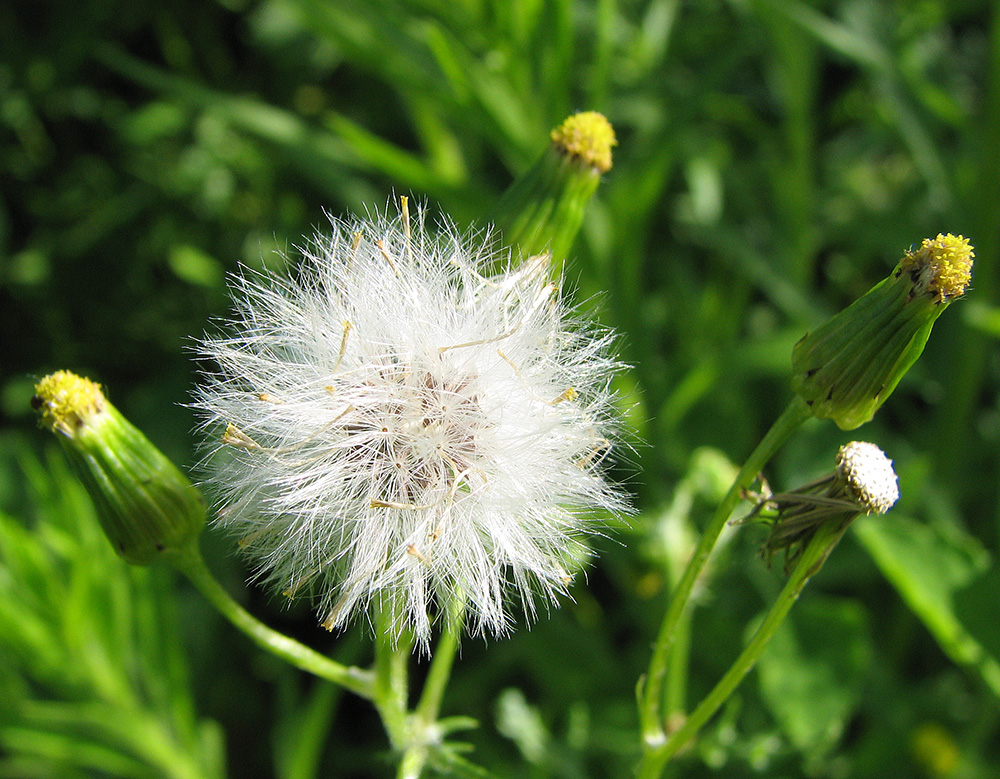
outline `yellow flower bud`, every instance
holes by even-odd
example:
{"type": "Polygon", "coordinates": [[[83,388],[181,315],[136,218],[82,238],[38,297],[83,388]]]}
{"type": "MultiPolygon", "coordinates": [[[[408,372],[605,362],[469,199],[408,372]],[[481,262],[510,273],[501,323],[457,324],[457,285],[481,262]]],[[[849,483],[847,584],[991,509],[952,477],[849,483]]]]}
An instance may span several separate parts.
{"type": "Polygon", "coordinates": [[[585,208],[596,190],[602,175],[612,168],[612,147],[617,143],[612,126],[602,114],[595,112],[583,112],[571,116],[551,132],[551,144],[535,165],[509,187],[487,219],[501,229],[505,243],[517,249],[523,257],[548,252],[558,264],[566,257],[582,224],[585,208]]]}
{"type": "Polygon", "coordinates": [[[920,248],[905,255],[889,277],[878,284],[862,297],[800,340],[793,349],[793,390],[805,400],[816,417],[833,419],[843,430],[853,429],[870,420],[896,387],[901,378],[921,354],[934,322],[952,301],[963,295],[970,282],[974,253],[967,239],[949,234],[924,240],[920,248]]]}
{"type": "Polygon", "coordinates": [[[104,531],[119,554],[130,563],[144,565],[154,563],[161,555],[184,549],[197,538],[205,522],[205,505],[199,492],[167,458],[106,399],[99,384],[66,371],[59,371],[44,378],[37,384],[32,404],[39,415],[39,424],[55,433],[64,446],[70,462],[93,499],[104,531]]]}

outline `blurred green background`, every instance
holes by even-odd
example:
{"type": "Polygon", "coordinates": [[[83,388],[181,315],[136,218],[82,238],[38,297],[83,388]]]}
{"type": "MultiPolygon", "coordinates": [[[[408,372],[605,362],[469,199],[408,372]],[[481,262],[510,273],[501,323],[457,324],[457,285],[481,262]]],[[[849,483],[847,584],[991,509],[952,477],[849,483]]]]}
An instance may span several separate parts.
{"type": "MultiPolygon", "coordinates": [[[[1000,13],[988,0],[704,0],[237,0],[140,3],[13,0],[0,10],[0,777],[361,777],[393,774],[380,724],[366,705],[301,677],[250,647],[164,570],[128,571],[95,533],[91,507],[29,412],[33,383],[52,369],[69,368],[103,383],[114,403],[176,461],[191,467],[197,459],[187,398],[198,368],[189,354],[194,339],[228,310],[224,276],[239,265],[273,267],[332,215],[384,208],[395,192],[427,201],[432,222],[444,213],[468,228],[542,152],[550,129],[575,110],[600,110],[614,123],[620,144],[567,266],[571,287],[583,306],[619,331],[622,358],[635,367],[619,386],[636,445],[614,472],[634,495],[639,516],[595,545],[601,555],[566,606],[504,641],[465,640],[443,712],[478,717],[471,758],[500,776],[627,777],[638,753],[634,691],[666,600],[666,581],[735,461],[746,455],[788,400],[790,346],[807,330],[885,277],[904,250],[939,232],[963,233],[978,250],[973,290],[941,319],[923,357],[872,423],[851,435],[815,422],[798,434],[767,474],[774,487],[789,488],[829,467],[838,444],[860,437],[877,443],[896,461],[904,499],[885,520],[862,521],[806,592],[787,630],[677,770],[685,777],[994,777],[1000,758],[1000,629],[997,624],[998,462],[997,256],[1000,239],[1000,13]]],[[[782,584],[755,556],[761,533],[751,527],[727,543],[691,626],[689,678],[673,692],[692,706],[726,668],[744,634],[782,584]]],[[[209,531],[204,542],[213,569],[265,620],[346,661],[367,663],[370,651],[362,632],[330,637],[306,608],[288,610],[251,585],[226,541],[209,531]]]]}

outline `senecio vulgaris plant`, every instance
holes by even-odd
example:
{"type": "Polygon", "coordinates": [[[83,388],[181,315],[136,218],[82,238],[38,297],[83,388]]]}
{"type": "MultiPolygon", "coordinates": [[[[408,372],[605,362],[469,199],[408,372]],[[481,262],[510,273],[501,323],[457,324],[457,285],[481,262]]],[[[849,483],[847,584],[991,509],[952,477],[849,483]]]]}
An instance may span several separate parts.
{"type": "MultiPolygon", "coordinates": [[[[429,766],[458,775],[482,775],[449,735],[474,724],[465,717],[439,718],[440,706],[462,633],[503,636],[518,616],[534,617],[539,602],[556,606],[587,559],[586,535],[630,510],[624,491],[608,482],[601,462],[621,444],[612,378],[620,369],[611,334],[577,315],[560,294],[561,264],[581,223],[584,206],[609,168],[614,134],[604,117],[589,112],[571,117],[552,133],[552,144],[535,166],[510,189],[490,216],[500,235],[464,234],[446,224],[436,232],[401,197],[397,216],[336,220],[305,249],[299,267],[288,276],[244,272],[233,279],[233,316],[199,342],[198,354],[214,366],[204,375],[193,399],[207,439],[205,489],[213,505],[211,523],[230,532],[260,578],[287,598],[309,597],[316,605],[318,622],[335,631],[370,625],[375,638],[372,668],[347,667],[265,626],[235,603],[210,574],[197,549],[207,510],[198,490],[113,408],[97,384],[64,371],[40,381],[34,401],[43,425],[56,432],[102,511],[104,530],[124,559],[141,565],[164,559],[188,576],[217,609],[260,646],[297,666],[373,701],[398,759],[398,777],[417,777],[429,766]],[[408,661],[414,648],[432,658],[417,704],[410,706],[408,661]]],[[[893,464],[875,444],[855,441],[840,448],[830,475],[788,492],[771,492],[760,473],[776,451],[806,418],[832,419],[846,431],[870,420],[923,349],[935,318],[969,286],[973,250],[962,236],[940,235],[908,253],[884,282],[795,345],[791,403],[744,464],[701,537],[673,592],[638,691],[642,777],[656,777],[720,707],[754,663],[807,583],[857,516],[884,514],[899,497],[893,464]],[[788,581],[759,628],[717,685],[689,714],[665,710],[665,695],[672,647],[698,577],[741,498],[755,503],[739,524],[766,524],[765,562],[783,552],[788,581]]]]}

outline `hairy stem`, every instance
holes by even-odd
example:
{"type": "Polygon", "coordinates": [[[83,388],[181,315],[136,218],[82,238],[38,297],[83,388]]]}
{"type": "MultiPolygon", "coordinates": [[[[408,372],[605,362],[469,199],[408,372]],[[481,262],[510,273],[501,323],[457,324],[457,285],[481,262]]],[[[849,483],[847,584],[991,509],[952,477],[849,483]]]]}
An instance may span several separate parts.
{"type": "Polygon", "coordinates": [[[376,623],[374,702],[393,747],[397,750],[405,750],[411,742],[411,729],[409,721],[409,662],[413,644],[412,636],[407,630],[398,635],[391,627],[386,609],[379,612],[376,623]]]}
{"type": "Polygon", "coordinates": [[[456,607],[455,612],[447,622],[440,640],[436,646],[421,696],[414,712],[411,744],[403,756],[397,775],[400,779],[414,779],[419,776],[429,756],[428,746],[440,737],[434,730],[436,726],[442,700],[451,672],[459,644],[464,615],[464,603],[456,607]]]}

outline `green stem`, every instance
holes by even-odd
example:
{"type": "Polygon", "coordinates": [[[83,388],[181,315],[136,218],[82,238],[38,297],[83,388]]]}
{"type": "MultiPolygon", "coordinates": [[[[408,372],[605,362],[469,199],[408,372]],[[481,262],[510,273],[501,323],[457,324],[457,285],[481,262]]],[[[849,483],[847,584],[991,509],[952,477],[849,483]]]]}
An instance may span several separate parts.
{"type": "Polygon", "coordinates": [[[413,642],[412,636],[407,630],[398,635],[390,623],[392,609],[384,608],[379,612],[376,623],[374,702],[393,747],[397,750],[405,750],[411,742],[411,730],[408,717],[409,705],[409,690],[408,671],[413,642]]]}
{"type": "Polygon", "coordinates": [[[804,421],[812,416],[810,407],[797,395],[777,420],[745,462],[726,496],[720,504],[705,530],[673,594],[659,631],[641,697],[640,708],[643,741],[647,748],[655,748],[663,744],[665,739],[661,711],[664,684],[668,662],[679,624],[696,583],[717,541],[739,500],[744,489],[748,488],[777,450],[804,421]]]}
{"type": "MultiPolygon", "coordinates": [[[[661,697],[664,727],[669,731],[676,716],[683,716],[686,710],[686,706],[691,644],[691,613],[689,609],[678,622],[674,630],[673,642],[667,662],[667,670],[664,683],[665,688],[661,697]]],[[[689,558],[671,555],[668,561],[668,580],[669,592],[673,592],[679,583],[689,558]]],[[[675,501],[686,491],[686,499],[690,501],[693,486],[687,478],[688,485],[679,485],[675,497],[675,501]]],[[[684,511],[686,530],[691,525],[690,503],[684,511]]]]}
{"type": "Polygon", "coordinates": [[[217,581],[207,567],[196,542],[169,556],[170,562],[193,583],[212,605],[236,627],[260,647],[293,665],[316,676],[333,682],[362,697],[371,699],[374,692],[372,672],[355,667],[342,665],[293,639],[266,626],[241,607],[217,581]]]}
{"type": "Polygon", "coordinates": [[[396,775],[398,779],[417,779],[421,774],[429,756],[426,744],[414,744],[409,747],[404,754],[400,762],[396,775]]]}
{"type": "Polygon", "coordinates": [[[433,656],[421,697],[416,709],[416,714],[424,724],[429,725],[437,720],[445,689],[447,685],[460,641],[460,637],[464,622],[464,603],[460,610],[446,624],[433,656]]]}
{"type": "Polygon", "coordinates": [[[414,713],[413,732],[413,741],[401,760],[397,775],[398,779],[415,779],[420,775],[429,756],[428,744],[438,739],[437,734],[429,731],[436,725],[444,692],[448,682],[459,645],[464,621],[464,603],[457,607],[445,627],[434,653],[421,696],[414,713]]]}
{"type": "Polygon", "coordinates": [[[668,730],[675,717],[682,716],[685,709],[689,671],[691,627],[691,616],[689,612],[676,626],[673,643],[668,661],[667,672],[665,683],[666,688],[663,698],[664,706],[665,724],[668,730]]]}
{"type": "Polygon", "coordinates": [[[761,653],[780,626],[807,582],[822,566],[825,560],[850,524],[850,520],[839,523],[833,522],[821,526],[801,555],[789,579],[752,639],[727,672],[707,696],[694,710],[681,727],[674,731],[665,742],[647,751],[640,766],[638,774],[639,779],[655,779],[660,776],[667,762],[690,740],[721,706],[755,664],[761,653]]]}

